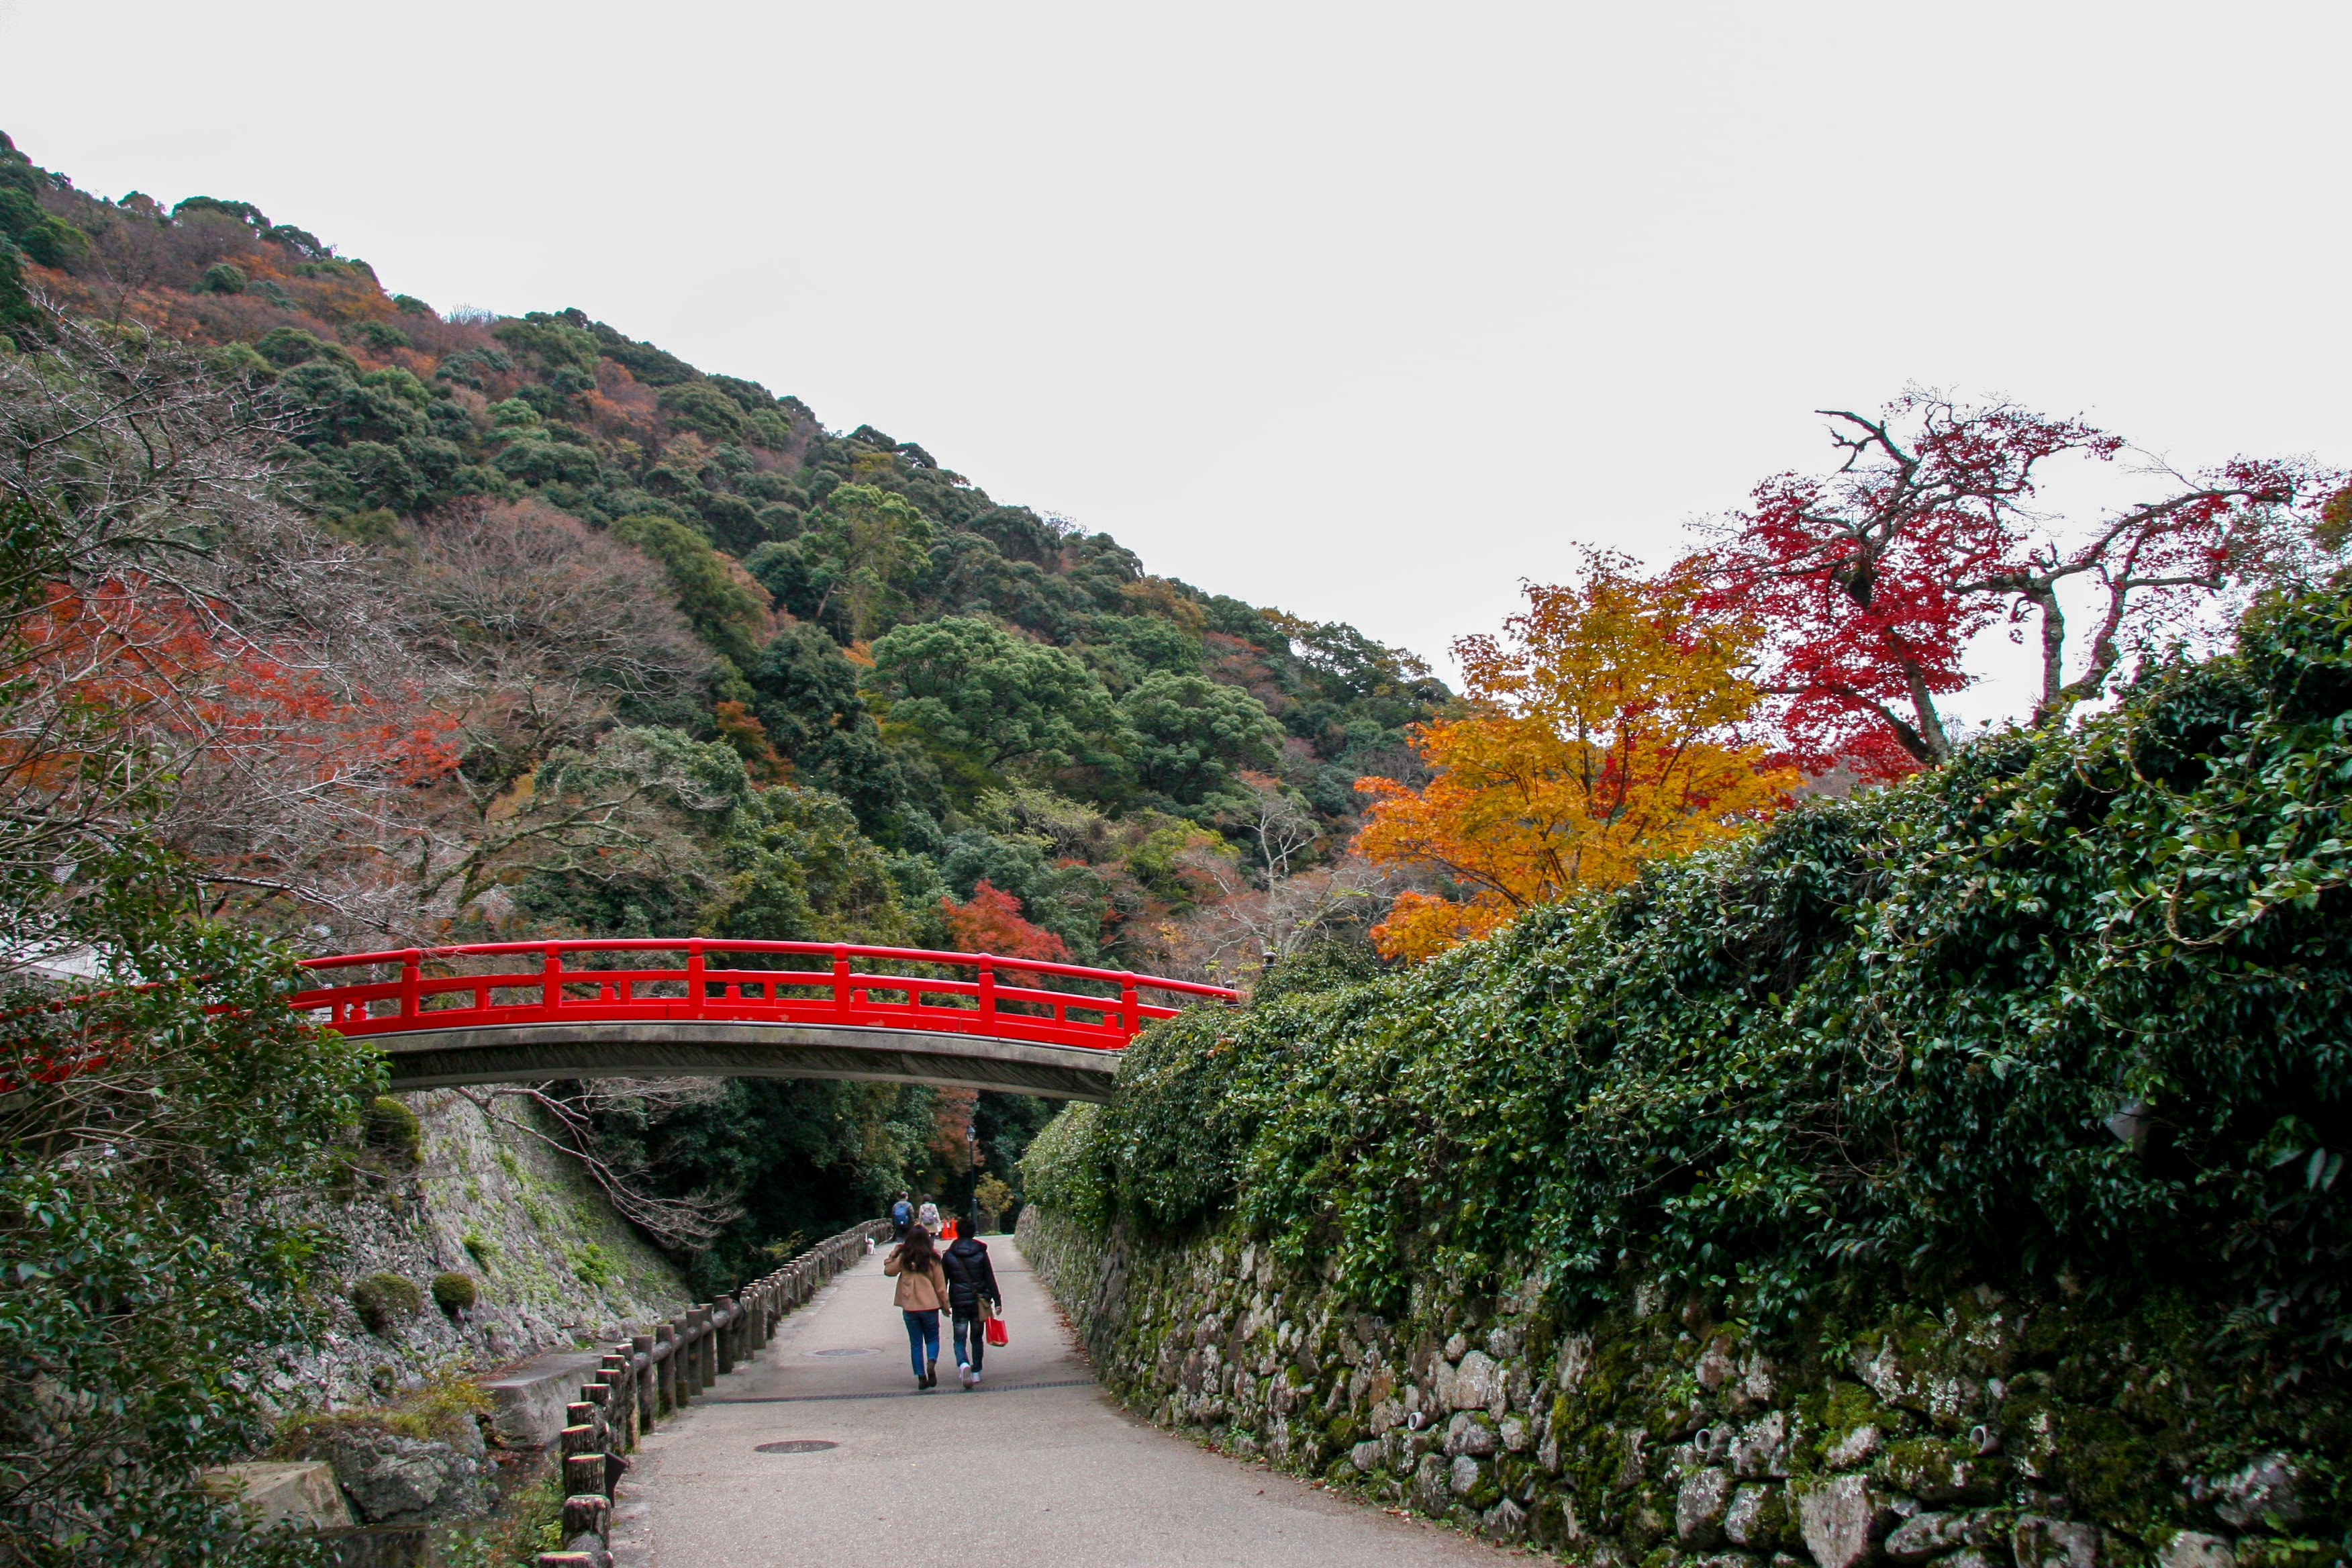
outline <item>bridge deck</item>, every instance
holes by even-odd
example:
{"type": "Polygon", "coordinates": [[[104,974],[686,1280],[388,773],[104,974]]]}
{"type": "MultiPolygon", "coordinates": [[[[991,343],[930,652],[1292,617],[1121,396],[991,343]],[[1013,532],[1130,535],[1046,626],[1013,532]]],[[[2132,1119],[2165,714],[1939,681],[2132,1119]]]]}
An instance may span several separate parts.
{"type": "Polygon", "coordinates": [[[494,1081],[625,1076],[808,1077],[938,1083],[1086,1100],[1108,1098],[1119,1051],[1150,1021],[1174,1016],[1178,1008],[1141,999],[1145,990],[1200,1000],[1234,1001],[1226,987],[1033,960],[838,943],[625,939],[479,944],[335,956],[305,961],[315,973],[358,975],[296,994],[291,1004],[346,1035],[367,1038],[385,1053],[396,1089],[494,1081]]]}
{"type": "Polygon", "coordinates": [[[393,1089],[406,1090],[488,1082],[619,1077],[782,1077],[928,1083],[1097,1101],[1108,1100],[1118,1059],[1118,1049],[1054,1045],[986,1036],[782,1022],[627,1020],[605,1022],[565,1021],[415,1029],[371,1036],[386,1058],[393,1089]]]}

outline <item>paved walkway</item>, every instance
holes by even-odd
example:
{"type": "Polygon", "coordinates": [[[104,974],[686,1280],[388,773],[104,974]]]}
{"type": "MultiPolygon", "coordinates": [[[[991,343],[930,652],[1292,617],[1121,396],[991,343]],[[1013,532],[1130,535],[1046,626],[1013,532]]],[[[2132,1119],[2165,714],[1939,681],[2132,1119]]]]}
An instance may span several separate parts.
{"type": "Polygon", "coordinates": [[[938,1391],[914,1394],[902,1327],[877,1254],[841,1276],[785,1323],[754,1365],[722,1378],[703,1399],[646,1439],[622,1496],[616,1556],[655,1568],[903,1568],[909,1561],[1019,1568],[1370,1568],[1411,1564],[1498,1566],[1506,1552],[1448,1531],[1316,1489],[1292,1478],[1218,1455],[1126,1415],[1096,1386],[1047,1298],[1008,1237],[989,1237],[1013,1342],[989,1352],[982,1389],[960,1391],[948,1358],[938,1391]],[[817,1451],[761,1453],[760,1446],[800,1440],[834,1445],[817,1451]]]}

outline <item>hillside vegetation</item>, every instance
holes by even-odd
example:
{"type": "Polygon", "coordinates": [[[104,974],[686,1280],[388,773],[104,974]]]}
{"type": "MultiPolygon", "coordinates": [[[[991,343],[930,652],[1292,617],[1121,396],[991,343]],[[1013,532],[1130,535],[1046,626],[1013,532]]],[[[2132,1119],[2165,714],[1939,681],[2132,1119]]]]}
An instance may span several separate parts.
{"type": "MultiPolygon", "coordinates": [[[[1633,1556],[1721,1541],[1722,1512],[1676,1531],[1723,1462],[1750,1479],[1855,1472],[1893,1509],[1993,1509],[1927,1552],[2011,1545],[2013,1516],[2081,1521],[2098,1561],[2141,1561],[2183,1530],[2234,1538],[2239,1563],[2340,1560],[2352,1521],[2352,585],[2263,607],[2229,656],[2147,670],[2114,711],[2078,727],[1986,739],[1937,770],[1853,799],[1811,801],[1748,839],[1652,867],[1629,888],[1556,903],[1402,975],[1302,963],[1237,1015],[1194,1014],[1156,1028],[1125,1059],[1114,1104],[1069,1110],[1032,1146],[1028,1184],[1100,1354],[1146,1407],[1490,1527],[1633,1556]],[[1709,1454],[1759,1408],[1724,1368],[1760,1355],[1799,1447],[1767,1472],[1709,1454]],[[1517,1443],[1433,1426],[1416,1445],[1371,1387],[1381,1352],[1417,1407],[1523,1421],[1517,1443]],[[1525,1376],[1445,1394],[1490,1327],[1525,1376]],[[1882,1342],[1907,1371],[1868,1370],[1882,1342]]],[[[1795,1545],[1794,1513],[1744,1545],[1795,1545]]]]}
{"type": "MultiPolygon", "coordinates": [[[[100,408],[178,409],[169,387],[209,386],[203,445],[289,512],[256,572],[311,584],[325,605],[268,634],[208,641],[219,693],[247,703],[237,732],[190,737],[225,710],[184,703],[152,732],[190,760],[159,835],[193,861],[213,913],[311,950],[561,934],[840,940],[956,947],[983,936],[1027,955],[1239,978],[1320,927],[1378,918],[1384,879],[1346,860],[1360,773],[1415,773],[1404,731],[1448,699],[1416,659],[1362,637],[1153,575],[1109,535],[991,497],[919,447],[870,427],[830,431],[799,398],[693,365],[577,310],[439,313],[313,235],[235,199],[99,199],[0,141],[0,307],[54,406],[14,416],[26,451],[100,408]]],[[[900,1185],[968,1189],[967,1122],[1001,1176],[1045,1112],[1034,1101],[852,1085],[743,1083],[701,1100],[593,1110],[601,1153],[662,1194],[707,1200],[686,1233],[715,1289],[776,1244],[845,1224],[900,1185]]],[[[127,426],[111,437],[118,458],[144,438],[127,426]]]]}
{"type": "Polygon", "coordinates": [[[1412,773],[1404,729],[1450,699],[1412,658],[1362,637],[1152,575],[1109,535],[990,497],[915,445],[864,426],[840,434],[793,396],[694,366],[579,311],[435,311],[313,235],[231,198],[93,197],[0,139],[0,1232],[13,1263],[0,1285],[13,1349],[0,1370],[0,1562],[317,1561],[315,1545],[244,1541],[197,1469],[254,1454],[290,1405],[442,1358],[477,1362],[562,1336],[551,1297],[620,1313],[669,1290],[667,1271],[609,1240],[625,1215],[706,1299],[882,1206],[896,1190],[1004,1205],[1042,1101],[916,1086],[764,1080],[483,1086],[425,1105],[494,1143],[545,1150],[603,1193],[561,1213],[543,1192],[403,1165],[373,1186],[371,1137],[404,1118],[374,1056],[276,1007],[302,953],[560,935],[870,941],[1246,978],[1318,931],[1378,920],[1389,879],[1347,857],[1360,773],[1412,773]],[[425,1270],[465,1275],[469,1323],[378,1310],[419,1297],[425,1270]],[[505,1205],[530,1229],[499,1241],[505,1205]]]}

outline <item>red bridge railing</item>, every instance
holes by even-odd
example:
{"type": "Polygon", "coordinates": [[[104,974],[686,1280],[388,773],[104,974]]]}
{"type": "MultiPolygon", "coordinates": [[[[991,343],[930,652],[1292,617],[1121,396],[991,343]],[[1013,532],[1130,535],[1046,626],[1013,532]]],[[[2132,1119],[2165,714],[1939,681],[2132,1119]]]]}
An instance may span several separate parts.
{"type": "Polygon", "coordinates": [[[1112,1050],[1121,1048],[1150,1020],[1176,1016],[1178,1008],[1140,999],[1145,991],[1233,1002],[1234,990],[1171,979],[1026,959],[850,944],[717,940],[611,939],[473,944],[324,957],[303,961],[311,971],[373,970],[375,976],[298,992],[290,1003],[348,1036],[370,1037],[417,1031],[506,1025],[681,1020],[828,1025],[981,1036],[1112,1050]],[[1078,982],[1094,992],[1045,989],[1046,979],[1078,982]],[[657,966],[646,962],[666,954],[683,962],[657,966]]]}

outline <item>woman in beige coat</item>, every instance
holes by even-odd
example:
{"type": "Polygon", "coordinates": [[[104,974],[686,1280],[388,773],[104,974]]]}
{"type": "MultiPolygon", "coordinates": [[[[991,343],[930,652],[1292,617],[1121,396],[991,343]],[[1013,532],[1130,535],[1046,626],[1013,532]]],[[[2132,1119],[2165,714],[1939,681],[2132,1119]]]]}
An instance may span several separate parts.
{"type": "Polygon", "coordinates": [[[906,1240],[886,1257],[883,1272],[898,1279],[894,1300],[901,1311],[908,1337],[912,1366],[919,1392],[936,1386],[936,1364],[940,1349],[940,1316],[949,1303],[949,1289],[929,1231],[919,1225],[910,1228],[906,1240]]]}

